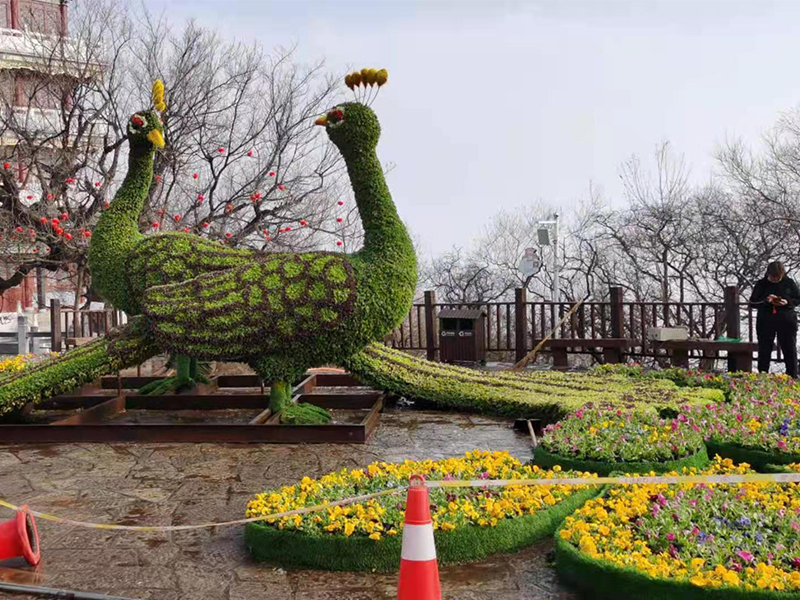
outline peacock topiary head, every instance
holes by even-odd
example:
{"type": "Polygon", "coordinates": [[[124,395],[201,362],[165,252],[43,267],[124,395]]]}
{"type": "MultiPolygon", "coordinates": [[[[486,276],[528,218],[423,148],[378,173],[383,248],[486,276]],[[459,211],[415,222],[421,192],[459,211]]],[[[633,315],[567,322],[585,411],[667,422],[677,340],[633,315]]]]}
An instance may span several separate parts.
{"type": "Polygon", "coordinates": [[[345,156],[355,152],[372,150],[376,147],[380,134],[380,125],[376,115],[368,106],[358,102],[347,102],[336,106],[325,115],[316,120],[316,124],[325,127],[330,139],[345,156]]]}
{"type": "Polygon", "coordinates": [[[380,125],[376,115],[368,105],[377,95],[377,91],[387,82],[388,74],[385,69],[361,69],[345,76],[345,83],[356,95],[357,101],[343,103],[333,108],[325,115],[316,120],[316,124],[325,127],[329,137],[344,155],[374,150],[380,136],[380,125]]]}
{"type": "Polygon", "coordinates": [[[152,87],[153,104],[154,108],[141,111],[131,116],[128,125],[128,137],[132,148],[148,152],[161,149],[165,146],[163,122],[160,114],[166,110],[164,99],[164,86],[161,80],[156,80],[152,87]]]}

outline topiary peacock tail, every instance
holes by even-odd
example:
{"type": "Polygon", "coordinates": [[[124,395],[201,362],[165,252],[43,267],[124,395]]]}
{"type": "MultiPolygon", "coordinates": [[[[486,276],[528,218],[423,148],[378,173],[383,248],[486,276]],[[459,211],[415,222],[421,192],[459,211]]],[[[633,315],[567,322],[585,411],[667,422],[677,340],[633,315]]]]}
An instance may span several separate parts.
{"type": "MultiPolygon", "coordinates": [[[[290,383],[299,379],[308,368],[325,364],[340,364],[372,342],[382,339],[400,323],[410,308],[417,281],[417,265],[413,245],[392,201],[376,151],[381,127],[373,111],[363,102],[342,103],[317,120],[344,158],[365,233],[364,248],[352,255],[322,252],[271,254],[222,248],[206,239],[180,232],[143,237],[138,230],[138,221],[151,184],[154,152],[163,144],[163,127],[158,113],[147,110],[132,116],[129,128],[131,151],[128,174],[110,207],[101,217],[91,241],[90,262],[94,284],[107,301],[133,315],[143,313],[145,325],[138,326],[139,343],[150,351],[166,350],[177,355],[202,359],[246,361],[270,384],[273,410],[279,410],[290,400],[290,383]]],[[[364,70],[356,84],[350,74],[349,86],[380,86],[387,81],[384,71],[364,70]]],[[[163,88],[159,99],[154,88],[154,106],[163,108],[163,88]]],[[[111,370],[111,363],[101,363],[91,372],[96,377],[103,364],[111,370]]]]}

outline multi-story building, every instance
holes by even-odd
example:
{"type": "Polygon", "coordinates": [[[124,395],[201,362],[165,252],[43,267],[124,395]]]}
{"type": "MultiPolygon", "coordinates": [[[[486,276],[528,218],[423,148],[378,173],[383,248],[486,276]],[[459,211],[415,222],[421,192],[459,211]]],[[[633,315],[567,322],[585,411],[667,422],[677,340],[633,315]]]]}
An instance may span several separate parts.
{"type": "MultiPolygon", "coordinates": [[[[52,61],[46,49],[55,45],[51,42],[64,38],[68,32],[68,0],[0,0],[0,93],[3,100],[0,109],[13,111],[16,121],[41,131],[48,122],[60,123],[60,103],[65,100],[56,93],[50,93],[45,82],[52,74],[52,61]]],[[[5,292],[0,298],[0,312],[14,311],[19,303],[24,308],[33,306],[35,298],[44,298],[46,291],[55,292],[60,290],[42,288],[47,286],[48,279],[33,273],[28,274],[22,284],[5,292]]],[[[14,155],[15,146],[20,141],[11,128],[5,128],[0,137],[0,154],[3,160],[14,155]]],[[[9,277],[15,265],[5,264],[0,261],[0,276],[9,277]]],[[[24,173],[24,166],[14,160],[15,168],[19,169],[21,180],[24,173]]],[[[50,288],[55,287],[55,281],[50,281],[50,288]]]]}

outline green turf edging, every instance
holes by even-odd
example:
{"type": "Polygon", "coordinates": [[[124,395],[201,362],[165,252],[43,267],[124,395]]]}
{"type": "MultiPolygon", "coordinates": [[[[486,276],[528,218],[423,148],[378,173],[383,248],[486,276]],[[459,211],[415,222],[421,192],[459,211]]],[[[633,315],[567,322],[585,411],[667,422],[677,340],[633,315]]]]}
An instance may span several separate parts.
{"type": "Polygon", "coordinates": [[[547,451],[541,445],[534,450],[533,463],[540,467],[549,469],[556,465],[560,465],[564,471],[586,471],[603,475],[609,475],[613,472],[638,473],[648,473],[652,471],[658,473],[674,471],[679,471],[685,467],[691,467],[702,468],[708,465],[709,459],[705,446],[701,447],[695,454],[671,461],[661,462],[611,462],[572,458],[547,451]]]}
{"type": "MultiPolygon", "coordinates": [[[[256,560],[291,568],[311,568],[335,571],[361,571],[394,572],[399,570],[402,536],[385,537],[378,541],[363,537],[351,537],[328,535],[313,535],[278,529],[265,523],[247,523],[245,530],[245,544],[256,560]]],[[[501,520],[496,527],[469,526],[446,532],[437,530],[434,534],[439,564],[461,563],[477,560],[493,554],[517,551],[551,535],[566,517],[604,489],[599,487],[580,491],[550,508],[544,509],[532,515],[501,520]]]]}
{"type": "Polygon", "coordinates": [[[745,462],[751,465],[751,467],[758,471],[765,471],[769,465],[783,465],[796,462],[800,462],[800,456],[794,454],[778,452],[770,452],[757,448],[744,446],[734,443],[718,441],[712,438],[706,441],[708,453],[711,456],[718,454],[722,457],[731,459],[734,463],[741,463],[745,462]]]}
{"type": "Polygon", "coordinates": [[[633,598],[652,600],[797,600],[798,593],[757,590],[747,590],[729,587],[709,588],[695,586],[688,582],[653,578],[632,568],[618,566],[592,558],[581,552],[569,542],[560,537],[560,528],[555,537],[555,567],[560,579],[569,585],[584,592],[587,598],[599,600],[613,600],[633,598]]]}

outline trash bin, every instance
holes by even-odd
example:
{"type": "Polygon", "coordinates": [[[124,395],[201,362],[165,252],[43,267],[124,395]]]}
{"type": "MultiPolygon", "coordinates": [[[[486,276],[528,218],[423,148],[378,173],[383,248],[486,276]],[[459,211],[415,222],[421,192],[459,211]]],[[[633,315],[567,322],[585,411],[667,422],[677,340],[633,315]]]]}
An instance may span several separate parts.
{"type": "Polygon", "coordinates": [[[486,315],[481,309],[443,309],[438,312],[440,339],[440,361],[448,363],[486,363],[486,315]]]}

